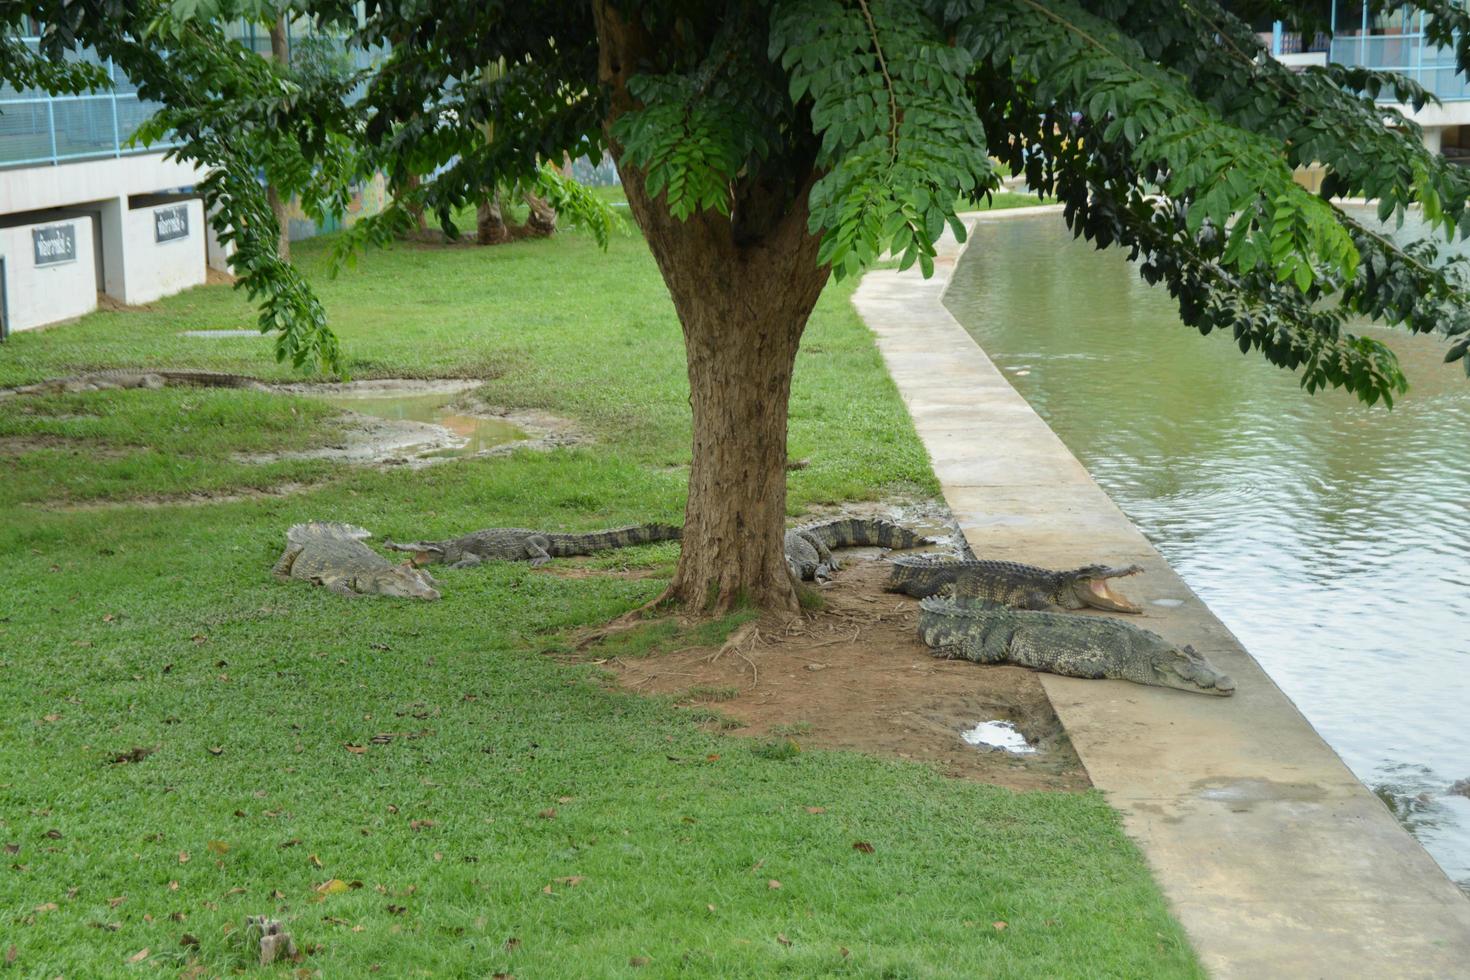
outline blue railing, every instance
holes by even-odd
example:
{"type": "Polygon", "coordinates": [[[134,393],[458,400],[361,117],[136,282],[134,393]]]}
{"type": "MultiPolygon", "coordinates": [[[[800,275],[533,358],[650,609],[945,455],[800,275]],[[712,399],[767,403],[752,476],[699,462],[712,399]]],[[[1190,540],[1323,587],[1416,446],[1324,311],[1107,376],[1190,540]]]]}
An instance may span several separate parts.
{"type": "MultiPolygon", "coordinates": [[[[51,96],[37,89],[17,90],[0,82],[0,167],[50,164],[154,151],[174,145],[165,141],[151,147],[129,146],[132,135],[160,106],[140,99],[133,84],[111,61],[100,61],[92,52],[83,52],[74,59],[103,65],[113,82],[111,90],[76,96],[51,96]]],[[[21,38],[22,42],[34,48],[38,41],[34,38],[21,38]]]]}
{"type": "MultiPolygon", "coordinates": [[[[1443,101],[1461,101],[1470,99],[1470,81],[1456,72],[1453,50],[1432,45],[1419,33],[1335,36],[1331,43],[1329,60],[1346,64],[1400,73],[1412,79],[1443,101]]],[[[1391,94],[1385,93],[1379,101],[1393,102],[1391,94]]]]}

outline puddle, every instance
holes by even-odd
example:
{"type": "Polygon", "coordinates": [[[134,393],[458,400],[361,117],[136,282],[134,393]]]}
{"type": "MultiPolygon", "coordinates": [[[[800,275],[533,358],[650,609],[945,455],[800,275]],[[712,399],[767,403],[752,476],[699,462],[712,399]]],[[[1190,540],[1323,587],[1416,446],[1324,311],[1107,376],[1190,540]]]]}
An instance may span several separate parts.
{"type": "Polygon", "coordinates": [[[466,414],[450,405],[459,396],[452,392],[410,395],[352,394],[319,399],[335,407],[365,415],[392,421],[425,423],[445,429],[453,436],[453,444],[445,445],[441,434],[426,432],[423,444],[408,443],[398,446],[400,452],[427,458],[454,458],[473,455],[500,446],[528,439],[528,433],[506,420],[466,414]]]}
{"type": "Polygon", "coordinates": [[[207,329],[205,330],[188,330],[180,332],[178,336],[194,338],[215,339],[249,337],[259,338],[267,336],[258,330],[238,329],[207,329]]]}
{"type": "Polygon", "coordinates": [[[273,391],[316,399],[347,412],[337,444],[300,452],[237,457],[249,462],[264,462],[282,459],[324,459],[350,463],[421,467],[456,459],[495,454],[520,449],[548,449],[586,441],[569,420],[535,410],[503,411],[486,406],[478,412],[470,392],[482,383],[471,379],[385,379],[333,384],[299,383],[272,386],[273,391]]]}
{"type": "Polygon", "coordinates": [[[1038,750],[1028,742],[1023,734],[1010,721],[984,721],[961,733],[961,738],[968,744],[993,750],[998,750],[1016,754],[1032,754],[1038,750]]]}

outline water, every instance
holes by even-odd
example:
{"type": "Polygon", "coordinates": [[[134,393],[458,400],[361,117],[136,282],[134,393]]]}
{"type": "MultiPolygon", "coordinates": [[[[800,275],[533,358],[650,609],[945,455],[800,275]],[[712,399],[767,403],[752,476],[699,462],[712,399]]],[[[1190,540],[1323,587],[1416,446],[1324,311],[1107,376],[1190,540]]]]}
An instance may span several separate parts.
{"type": "Polygon", "coordinates": [[[1204,337],[1180,324],[1167,292],[1146,285],[1118,251],[1100,253],[1073,239],[1057,216],[981,225],[956,271],[946,304],[1119,505],[1254,655],[1358,776],[1379,794],[1454,879],[1470,890],[1470,799],[1445,795],[1446,786],[1470,773],[1470,539],[1470,383],[1457,365],[1442,365],[1444,343],[1395,331],[1374,331],[1397,351],[1413,388],[1392,410],[1365,407],[1340,392],[1304,393],[1292,375],[1235,348],[1227,335],[1204,337]]]}
{"type": "Polygon", "coordinates": [[[1017,730],[1013,723],[1006,721],[984,721],[961,733],[962,738],[967,744],[1006,751],[1015,754],[1031,754],[1037,751],[1035,747],[1029,744],[1022,733],[1017,730]]]}
{"type": "Polygon", "coordinates": [[[425,458],[470,456],[487,449],[528,438],[527,434],[513,424],[501,420],[465,414],[450,407],[461,395],[457,391],[413,394],[336,395],[320,399],[334,407],[391,420],[404,420],[430,423],[448,429],[454,436],[458,444],[450,447],[424,451],[418,454],[425,458]]]}

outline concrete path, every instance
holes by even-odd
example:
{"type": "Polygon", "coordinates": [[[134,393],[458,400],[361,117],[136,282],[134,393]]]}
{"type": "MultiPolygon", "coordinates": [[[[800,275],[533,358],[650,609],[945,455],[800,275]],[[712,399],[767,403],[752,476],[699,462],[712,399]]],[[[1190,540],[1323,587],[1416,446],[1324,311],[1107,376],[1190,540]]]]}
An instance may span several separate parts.
{"type": "MultiPolygon", "coordinates": [[[[976,554],[1050,565],[1140,562],[1147,571],[1123,585],[1134,600],[1181,599],[1133,621],[1196,648],[1236,679],[1234,698],[1212,698],[1112,681],[1090,681],[1042,675],[1044,685],[1094,783],[1120,812],[1209,971],[1219,977],[1470,977],[1470,901],[1329,748],[1295,707],[1115,505],[940,302],[961,247],[943,243],[935,277],[926,282],[916,272],[869,272],[853,301],[872,330],[930,455],[947,500],[976,554]]],[[[1019,211],[980,215],[980,237],[988,220],[1060,220],[1019,211]]]]}

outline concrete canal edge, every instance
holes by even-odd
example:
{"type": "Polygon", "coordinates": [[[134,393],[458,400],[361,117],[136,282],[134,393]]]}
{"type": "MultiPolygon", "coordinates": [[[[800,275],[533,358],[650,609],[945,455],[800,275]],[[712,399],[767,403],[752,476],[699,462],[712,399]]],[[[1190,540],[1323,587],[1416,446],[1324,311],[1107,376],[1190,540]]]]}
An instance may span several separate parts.
{"type": "MultiPolygon", "coordinates": [[[[934,278],[882,269],[867,274],[852,301],[870,328],[932,461],[947,501],[976,554],[1048,565],[1139,562],[1146,573],[1127,582],[1132,598],[1181,600],[1167,607],[1150,605],[1141,625],[1200,650],[1236,680],[1237,695],[1222,700],[1113,681],[1089,681],[1042,674],[1043,685],[1094,783],[1121,814],[1209,972],[1219,977],[1470,977],[1470,901],[1344,764],[1248,653],[1139,532],[941,303],[962,246],[949,238],[941,244],[934,278]]],[[[1059,209],[1027,209],[966,216],[970,226],[998,220],[1031,220],[1059,209]]]]}

